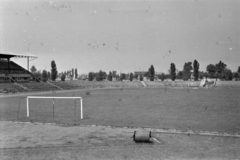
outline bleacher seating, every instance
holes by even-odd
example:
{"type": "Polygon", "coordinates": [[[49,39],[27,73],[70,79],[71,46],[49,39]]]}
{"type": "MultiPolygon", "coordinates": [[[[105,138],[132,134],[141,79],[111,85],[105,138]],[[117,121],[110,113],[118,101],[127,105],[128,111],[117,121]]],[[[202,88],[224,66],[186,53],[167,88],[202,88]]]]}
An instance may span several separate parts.
{"type": "Polygon", "coordinates": [[[165,86],[172,87],[180,88],[187,87],[189,83],[189,87],[199,87],[200,83],[200,81],[162,81],[164,82],[156,81],[145,81],[146,85],[151,88],[152,86],[152,88],[165,87],[165,86]]]}
{"type": "Polygon", "coordinates": [[[190,83],[189,81],[189,86],[192,87],[199,87],[201,82],[202,81],[191,81],[190,83]]]}
{"type": "Polygon", "coordinates": [[[8,63],[3,61],[2,60],[0,67],[0,73],[4,73],[17,74],[28,74],[29,72],[17,64],[11,61],[9,62],[9,66],[10,70],[8,72],[8,63]]]}
{"type": "Polygon", "coordinates": [[[60,89],[45,82],[30,82],[26,83],[20,83],[21,85],[29,89],[29,91],[47,91],[56,90],[60,90],[60,89]]]}
{"type": "Polygon", "coordinates": [[[72,80],[74,81],[57,82],[50,82],[64,89],[85,89],[102,88],[125,88],[136,87],[140,87],[142,86],[140,82],[138,81],[104,81],[84,81],[72,80]]]}
{"type": "Polygon", "coordinates": [[[217,81],[216,82],[216,86],[219,87],[240,87],[240,81],[223,81],[219,80],[217,81]]]}
{"type": "Polygon", "coordinates": [[[79,88],[79,87],[72,83],[67,82],[63,81],[58,81],[60,82],[49,82],[51,83],[62,88],[63,89],[67,90],[79,88]]]}
{"type": "Polygon", "coordinates": [[[148,86],[146,87],[154,88],[163,87],[166,85],[162,82],[158,81],[145,81],[145,84],[148,86]]]}
{"type": "Polygon", "coordinates": [[[168,81],[166,82],[163,83],[167,86],[174,87],[187,87],[189,82],[190,81],[168,81]]]}
{"type": "MultiPolygon", "coordinates": [[[[45,82],[27,82],[21,83],[19,84],[28,89],[26,89],[22,88],[12,83],[0,83],[0,93],[4,93],[25,92],[32,92],[45,91],[60,90],[61,88],[65,90],[80,89],[85,89],[106,88],[139,88],[143,87],[143,86],[140,81],[85,81],[73,80],[71,81],[67,81],[61,82],[63,81],[53,82],[49,82],[52,84],[49,84],[45,82]]],[[[145,81],[147,87],[152,88],[159,88],[167,86],[170,87],[176,87],[176,88],[180,87],[180,88],[189,86],[192,87],[198,87],[200,83],[200,81],[164,81],[165,82],[157,81],[145,81]]]]}

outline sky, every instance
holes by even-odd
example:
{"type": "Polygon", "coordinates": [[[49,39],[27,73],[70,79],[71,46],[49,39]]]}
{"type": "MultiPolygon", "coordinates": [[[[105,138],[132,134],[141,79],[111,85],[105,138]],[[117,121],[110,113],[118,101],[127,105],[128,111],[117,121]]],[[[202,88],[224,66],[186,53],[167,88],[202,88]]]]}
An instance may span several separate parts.
{"type": "MultiPolygon", "coordinates": [[[[200,65],[200,71],[206,71],[207,64],[217,64],[220,60],[227,64],[227,68],[235,72],[240,64],[240,0],[150,0],[146,1],[142,0],[32,0],[0,0],[0,53],[30,53],[36,55],[38,58],[30,62],[30,68],[33,64],[38,70],[51,70],[51,60],[55,61],[59,72],[77,68],[79,74],[86,74],[92,71],[96,72],[100,70],[107,72],[114,70],[126,73],[137,71],[147,71],[153,64],[155,71],[167,73],[170,68],[170,63],[175,63],[177,69],[182,71],[184,63],[188,62],[192,62],[196,59],[200,65]]],[[[27,58],[12,58],[11,60],[27,68],[27,58]]]]}

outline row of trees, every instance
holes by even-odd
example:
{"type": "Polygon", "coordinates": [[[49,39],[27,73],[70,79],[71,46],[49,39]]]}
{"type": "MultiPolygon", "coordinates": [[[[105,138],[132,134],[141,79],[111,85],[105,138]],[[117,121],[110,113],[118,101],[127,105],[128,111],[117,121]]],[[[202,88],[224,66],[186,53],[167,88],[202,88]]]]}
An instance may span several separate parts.
{"type": "Polygon", "coordinates": [[[183,69],[182,71],[178,71],[178,73],[176,73],[176,68],[174,63],[171,63],[170,68],[170,76],[163,74],[162,73],[161,78],[170,78],[174,81],[176,78],[179,79],[187,80],[191,78],[195,80],[202,79],[203,77],[216,78],[223,80],[230,80],[234,79],[239,80],[240,74],[240,66],[239,66],[237,71],[235,72],[233,72],[229,69],[228,69],[226,64],[221,61],[219,63],[213,64],[209,64],[206,68],[206,72],[200,72],[199,69],[199,62],[196,60],[194,60],[193,65],[192,67],[192,62],[188,62],[184,64],[183,69]],[[193,69],[193,73],[192,71],[193,69]]]}
{"type": "Polygon", "coordinates": [[[101,70],[98,72],[89,72],[88,76],[88,80],[91,81],[95,80],[98,81],[102,81],[108,79],[106,80],[112,81],[114,79],[120,81],[128,79],[128,80],[132,81],[134,77],[135,78],[136,78],[133,73],[128,73],[130,74],[123,73],[117,74],[117,72],[115,71],[110,71],[108,75],[106,72],[105,72],[101,70]]]}
{"type": "Polygon", "coordinates": [[[240,73],[240,66],[239,66],[237,71],[235,72],[233,72],[229,69],[228,69],[226,64],[221,61],[220,62],[214,65],[215,64],[209,64],[206,69],[208,71],[210,79],[211,78],[216,78],[228,80],[232,80],[233,78],[238,79],[239,79],[240,73]]]}
{"type": "Polygon", "coordinates": [[[175,64],[173,63],[170,64],[170,69],[168,74],[163,73],[155,75],[155,70],[153,65],[151,65],[147,72],[142,76],[143,75],[137,75],[132,73],[126,74],[124,73],[116,74],[116,71],[111,72],[111,70],[107,76],[106,72],[101,71],[94,73],[95,72],[90,72],[88,76],[89,77],[89,81],[91,81],[94,79],[98,80],[96,81],[101,81],[107,79],[110,81],[114,78],[121,81],[122,80],[127,79],[131,81],[134,79],[132,78],[138,78],[138,76],[140,80],[143,80],[143,76],[148,78],[150,81],[154,81],[156,77],[162,80],[162,81],[166,79],[172,79],[170,80],[174,81],[177,79],[187,80],[192,79],[196,81],[200,78],[201,79],[204,77],[214,78],[218,78],[224,80],[230,80],[234,79],[239,80],[240,76],[240,66],[239,66],[237,71],[233,72],[229,69],[228,69],[226,64],[221,61],[220,62],[215,64],[216,65],[210,64],[206,67],[206,72],[203,72],[199,71],[200,65],[198,61],[194,59],[193,63],[191,62],[186,62],[183,67],[183,70],[178,71],[175,64]]]}
{"type": "Polygon", "coordinates": [[[107,80],[112,81],[114,79],[118,81],[126,80],[130,80],[131,82],[135,77],[135,79],[139,78],[142,82],[143,78],[143,76],[145,77],[149,77],[151,81],[153,81],[155,77],[155,70],[153,66],[154,65],[151,65],[148,71],[143,75],[139,75],[131,73],[119,73],[119,74],[115,71],[110,71],[109,74],[101,70],[98,72],[89,72],[88,76],[88,80],[91,81],[95,80],[98,81],[107,80]]]}
{"type": "MultiPolygon", "coordinates": [[[[88,75],[88,80],[90,81],[94,80],[101,81],[108,79],[106,80],[112,81],[113,79],[121,81],[124,80],[128,80],[132,81],[134,78],[138,78],[142,81],[143,80],[143,76],[148,78],[150,81],[154,81],[156,77],[162,80],[166,79],[170,79],[174,81],[176,80],[174,79],[180,79],[185,80],[194,79],[195,81],[204,77],[224,79],[225,80],[230,80],[234,79],[239,80],[240,76],[240,65],[238,68],[236,72],[232,72],[231,70],[227,68],[227,66],[224,62],[220,61],[219,63],[213,64],[209,64],[206,68],[206,72],[200,72],[199,69],[200,63],[196,60],[194,60],[192,64],[192,62],[186,62],[183,67],[183,70],[179,71],[176,69],[176,65],[173,63],[170,64],[170,69],[168,74],[163,73],[155,75],[155,70],[153,65],[151,65],[147,72],[143,75],[139,75],[131,73],[123,73],[117,74],[117,72],[115,71],[110,71],[109,74],[101,70],[98,72],[90,72],[88,75]]],[[[41,73],[41,70],[37,70],[35,66],[31,66],[31,71],[36,78],[46,82],[49,78],[53,81],[55,81],[57,77],[60,77],[62,81],[65,81],[66,77],[66,76],[71,78],[72,79],[75,75],[75,78],[78,78],[78,73],[76,68],[74,71],[74,69],[63,72],[58,74],[57,67],[55,62],[54,59],[51,63],[51,72],[44,70],[41,73]]]]}
{"type": "MultiPolygon", "coordinates": [[[[198,80],[199,76],[199,64],[197,60],[194,60],[193,65],[192,67],[192,62],[186,62],[183,67],[183,70],[178,72],[179,73],[175,73],[177,72],[175,64],[173,63],[170,64],[170,79],[174,81],[175,81],[176,78],[179,79],[187,80],[191,78],[191,74],[192,76],[193,74],[194,80],[198,80]],[[190,71],[193,70],[193,73],[190,71]]],[[[161,75],[161,79],[164,79],[164,77],[165,76],[161,75]]]]}
{"type": "Polygon", "coordinates": [[[49,72],[45,70],[41,71],[42,70],[37,70],[35,66],[33,65],[30,69],[31,73],[33,74],[36,79],[41,80],[45,82],[49,79],[53,80],[54,82],[58,76],[58,73],[55,61],[52,61],[51,64],[51,72],[49,72]]]}
{"type": "Polygon", "coordinates": [[[42,70],[37,70],[35,66],[33,65],[30,70],[31,72],[34,76],[36,78],[39,80],[41,80],[45,82],[50,79],[53,81],[55,81],[59,76],[63,82],[64,81],[65,81],[66,76],[72,77],[72,79],[74,74],[77,79],[78,75],[77,69],[74,70],[74,69],[60,73],[58,75],[57,67],[55,61],[53,61],[55,60],[51,61],[51,72],[49,72],[45,70],[41,71],[42,70]]]}
{"type": "Polygon", "coordinates": [[[76,67],[74,71],[73,67],[72,70],[65,71],[61,73],[60,73],[59,77],[61,77],[61,80],[64,81],[65,81],[66,77],[70,77],[68,78],[73,79],[75,77],[77,80],[78,76],[78,72],[76,67]]]}

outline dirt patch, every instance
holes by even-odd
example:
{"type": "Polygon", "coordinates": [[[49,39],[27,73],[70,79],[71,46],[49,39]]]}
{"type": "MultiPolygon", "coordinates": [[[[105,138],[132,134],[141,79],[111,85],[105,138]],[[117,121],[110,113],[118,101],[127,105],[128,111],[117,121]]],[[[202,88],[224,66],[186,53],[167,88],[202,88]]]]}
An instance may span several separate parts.
{"type": "MultiPolygon", "coordinates": [[[[96,127],[78,126],[65,127],[47,124],[41,124],[4,122],[0,124],[0,155],[1,159],[81,159],[160,159],[236,159],[240,157],[239,149],[240,147],[240,138],[228,137],[206,136],[178,134],[172,134],[153,132],[152,135],[161,143],[154,143],[148,144],[142,143],[136,145],[131,138],[135,129],[127,128],[115,128],[95,126],[96,127]]],[[[144,131],[141,129],[137,129],[137,131],[144,131]]]]}

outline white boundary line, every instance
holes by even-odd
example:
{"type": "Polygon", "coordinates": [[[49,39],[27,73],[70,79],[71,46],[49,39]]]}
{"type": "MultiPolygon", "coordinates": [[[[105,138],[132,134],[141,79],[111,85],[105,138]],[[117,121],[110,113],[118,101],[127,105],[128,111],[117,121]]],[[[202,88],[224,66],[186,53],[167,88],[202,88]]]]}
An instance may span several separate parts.
{"type": "Polygon", "coordinates": [[[29,99],[53,99],[53,106],[54,104],[54,99],[77,99],[81,100],[79,101],[80,103],[81,119],[83,119],[83,106],[82,97],[57,97],[43,96],[27,96],[26,101],[27,99],[27,117],[31,116],[30,115],[29,110],[29,99]]]}
{"type": "Polygon", "coordinates": [[[234,134],[223,132],[219,132],[201,131],[191,131],[193,130],[184,131],[173,129],[160,129],[154,128],[138,127],[122,126],[124,127],[117,126],[113,126],[105,125],[107,126],[101,125],[88,125],[78,124],[60,123],[53,123],[35,122],[28,122],[10,121],[0,121],[0,123],[5,123],[7,122],[21,124],[40,124],[53,125],[62,126],[67,125],[65,126],[70,126],[91,127],[102,127],[109,128],[113,128],[136,129],[141,129],[149,131],[158,133],[171,134],[180,134],[193,135],[210,136],[228,137],[233,137],[240,138],[240,133],[234,133],[234,134]]]}

